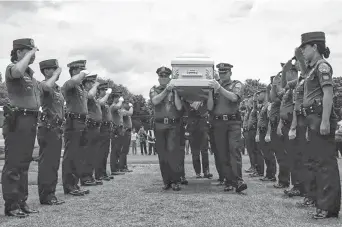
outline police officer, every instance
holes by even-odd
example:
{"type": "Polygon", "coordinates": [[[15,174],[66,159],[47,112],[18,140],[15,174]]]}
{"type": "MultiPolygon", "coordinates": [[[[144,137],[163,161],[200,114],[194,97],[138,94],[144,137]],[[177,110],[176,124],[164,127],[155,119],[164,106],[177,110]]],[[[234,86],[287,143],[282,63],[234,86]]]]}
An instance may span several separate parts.
{"type": "Polygon", "coordinates": [[[279,89],[281,89],[281,73],[279,73],[272,78],[272,85],[270,93],[270,100],[272,103],[270,108],[269,117],[269,132],[265,139],[266,142],[270,142],[271,150],[272,148],[274,152],[278,163],[279,168],[278,175],[278,183],[273,186],[279,189],[287,188],[290,183],[290,175],[289,168],[287,164],[287,155],[285,149],[284,142],[283,138],[279,137],[277,134],[278,125],[280,120],[280,110],[281,100],[283,95],[283,91],[279,89]]]}
{"type": "Polygon", "coordinates": [[[223,175],[226,180],[226,186],[223,191],[232,191],[234,186],[236,188],[236,192],[241,192],[247,189],[247,185],[242,178],[242,165],[240,148],[241,144],[240,142],[241,138],[241,117],[239,113],[239,105],[243,90],[242,83],[238,81],[231,81],[231,69],[233,66],[227,63],[221,63],[216,66],[219,69],[220,83],[216,80],[212,80],[209,85],[214,89],[214,93],[209,92],[209,94],[207,106],[209,111],[212,111],[214,120],[213,119],[214,136],[216,147],[218,151],[218,155],[221,165],[223,175]]]}
{"type": "Polygon", "coordinates": [[[212,174],[209,171],[209,165],[208,142],[208,113],[207,106],[206,102],[200,101],[188,102],[184,101],[184,106],[188,116],[187,119],[187,130],[190,134],[190,145],[191,149],[193,166],[196,174],[196,178],[202,178],[201,173],[201,168],[203,172],[203,178],[211,178],[212,174]],[[202,159],[202,168],[201,167],[201,157],[202,159]]]}
{"type": "Polygon", "coordinates": [[[124,98],[120,95],[122,95],[122,91],[115,91],[112,93],[112,97],[113,101],[110,107],[111,114],[112,114],[113,125],[111,137],[111,148],[110,161],[111,175],[121,175],[125,173],[119,170],[119,158],[123,148],[124,137],[123,118],[120,112],[120,110],[122,107],[124,100],[124,98]]]}
{"type": "Polygon", "coordinates": [[[242,127],[243,129],[243,135],[245,142],[246,149],[249,157],[250,163],[250,168],[245,170],[246,173],[252,173],[256,171],[255,167],[256,165],[255,160],[255,156],[252,152],[252,148],[251,150],[249,146],[248,125],[248,121],[251,113],[253,109],[253,95],[248,95],[245,106],[246,106],[246,110],[244,115],[242,127]]]}
{"type": "Polygon", "coordinates": [[[42,111],[40,119],[41,119],[38,129],[37,137],[40,148],[39,152],[38,177],[38,189],[40,201],[41,204],[52,205],[59,205],[65,202],[57,199],[55,193],[56,187],[58,180],[58,171],[60,163],[62,144],[62,126],[64,119],[64,99],[59,86],[55,83],[59,78],[61,71],[62,71],[56,59],[49,59],[39,63],[40,69],[45,78],[41,83],[43,93],[42,98],[42,111]]]}
{"type": "Polygon", "coordinates": [[[263,177],[264,173],[264,160],[261,152],[256,143],[260,141],[256,141],[257,135],[257,125],[258,121],[259,109],[257,97],[257,93],[256,92],[253,96],[252,101],[252,108],[249,115],[248,120],[247,126],[248,134],[248,140],[247,147],[248,151],[252,156],[255,163],[254,170],[249,176],[252,177],[263,177]]]}
{"type": "Polygon", "coordinates": [[[276,181],[275,175],[276,173],[276,160],[273,152],[269,145],[270,144],[265,141],[265,138],[267,133],[269,120],[268,115],[268,107],[269,103],[268,100],[270,88],[270,86],[269,86],[264,90],[259,91],[258,100],[259,103],[261,103],[259,108],[260,112],[258,118],[256,138],[256,142],[258,143],[258,148],[262,153],[262,155],[265,161],[266,167],[266,173],[265,177],[259,179],[262,181],[267,182],[272,182],[276,181]]]}
{"type": "Polygon", "coordinates": [[[301,156],[300,152],[295,145],[292,140],[290,140],[288,135],[291,127],[293,115],[294,106],[293,99],[293,87],[292,83],[296,82],[298,78],[298,71],[294,64],[292,66],[292,59],[283,65],[282,77],[281,75],[282,85],[284,93],[282,99],[280,109],[280,120],[278,126],[277,132],[278,136],[282,137],[284,141],[284,144],[287,155],[287,165],[289,169],[291,176],[291,183],[293,187],[284,191],[285,194],[291,197],[294,196],[299,196],[303,194],[299,178],[299,167],[301,160],[301,156]],[[285,82],[287,84],[284,86],[285,82]]]}
{"type": "Polygon", "coordinates": [[[85,77],[90,72],[86,71],[86,60],[78,60],[68,64],[69,69],[69,73],[71,77],[68,81],[66,81],[62,87],[62,92],[66,101],[66,120],[64,128],[64,139],[65,145],[62,164],[62,176],[64,193],[76,196],[82,196],[89,193],[89,190],[84,190],[79,187],[78,183],[84,169],[82,160],[83,154],[81,145],[84,141],[84,132],[86,128],[86,121],[88,112],[87,103],[87,92],[82,83],[82,82],[85,77]]]}
{"type": "Polygon", "coordinates": [[[88,114],[85,133],[83,138],[84,140],[82,144],[83,153],[84,155],[82,161],[84,163],[82,172],[82,176],[80,180],[82,186],[88,186],[101,185],[103,184],[102,180],[96,178],[95,179],[93,175],[96,164],[96,160],[99,154],[98,154],[100,135],[100,129],[102,121],[102,117],[101,104],[104,104],[106,102],[100,103],[96,96],[99,84],[101,84],[97,80],[97,74],[90,73],[83,79],[82,83],[84,87],[87,92],[87,102],[88,114]]]}
{"type": "Polygon", "coordinates": [[[5,78],[10,104],[4,107],[4,114],[5,118],[3,127],[5,131],[4,136],[6,147],[5,162],[2,173],[2,191],[5,202],[5,216],[26,217],[31,213],[37,213],[37,211],[30,209],[26,203],[28,196],[28,171],[31,160],[35,142],[38,116],[38,111],[40,107],[40,91],[38,83],[33,76],[34,72],[29,66],[35,59],[35,54],[38,50],[34,43],[33,39],[23,38],[25,39],[18,39],[13,41],[13,49],[11,52],[11,63],[6,67],[5,78]]]}
{"type": "Polygon", "coordinates": [[[113,176],[109,176],[107,173],[107,161],[109,153],[110,147],[110,138],[112,127],[112,117],[108,102],[109,95],[112,93],[112,89],[108,87],[108,82],[102,81],[98,87],[98,95],[99,101],[101,105],[102,118],[102,122],[100,130],[99,153],[98,158],[98,162],[97,166],[95,170],[95,179],[101,179],[107,181],[113,179],[113,176]]]}
{"type": "Polygon", "coordinates": [[[302,42],[300,47],[303,53],[305,59],[308,63],[308,68],[306,78],[304,84],[303,110],[305,114],[309,129],[309,138],[311,145],[311,159],[309,162],[312,168],[314,177],[313,180],[317,187],[316,196],[317,196],[316,205],[316,212],[312,217],[316,219],[323,219],[331,217],[338,217],[341,204],[341,187],[339,171],[337,161],[335,154],[335,142],[334,134],[336,127],[336,116],[332,109],[333,94],[332,79],[332,66],[323,58],[328,58],[330,54],[330,49],[326,47],[325,32],[310,32],[302,34],[302,42]]]}
{"type": "Polygon", "coordinates": [[[163,178],[164,185],[163,189],[166,190],[171,188],[175,191],[180,191],[180,181],[182,173],[182,158],[183,156],[180,147],[180,125],[182,113],[182,103],[172,83],[170,83],[170,76],[172,72],[168,67],[159,67],[156,72],[159,77],[159,86],[152,87],[150,91],[150,98],[154,107],[155,117],[155,127],[156,147],[158,155],[162,178],[163,178]]]}
{"type": "Polygon", "coordinates": [[[133,114],[133,104],[128,102],[129,101],[125,100],[120,110],[119,111],[122,117],[123,123],[123,131],[124,129],[123,135],[123,139],[122,150],[119,157],[119,167],[120,171],[125,172],[132,172],[132,170],[128,169],[127,162],[127,154],[128,156],[131,141],[132,123],[131,117],[133,114]]]}

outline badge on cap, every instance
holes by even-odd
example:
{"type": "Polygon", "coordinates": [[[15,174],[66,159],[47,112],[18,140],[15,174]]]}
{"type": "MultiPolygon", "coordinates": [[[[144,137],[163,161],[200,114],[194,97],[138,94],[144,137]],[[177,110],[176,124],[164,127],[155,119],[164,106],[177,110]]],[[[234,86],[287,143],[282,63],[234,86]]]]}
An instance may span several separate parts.
{"type": "Polygon", "coordinates": [[[34,48],[35,44],[33,39],[30,39],[30,43],[32,47],[33,46],[34,48]]]}
{"type": "Polygon", "coordinates": [[[221,63],[220,66],[221,67],[223,68],[224,67],[224,63],[221,63]]]}
{"type": "Polygon", "coordinates": [[[161,70],[161,72],[164,72],[165,71],[165,67],[162,67],[161,70]]]}

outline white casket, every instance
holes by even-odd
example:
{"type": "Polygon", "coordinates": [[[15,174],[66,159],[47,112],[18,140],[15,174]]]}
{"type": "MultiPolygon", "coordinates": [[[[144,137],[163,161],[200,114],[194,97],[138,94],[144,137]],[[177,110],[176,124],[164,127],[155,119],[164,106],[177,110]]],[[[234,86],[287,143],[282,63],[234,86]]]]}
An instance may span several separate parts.
{"type": "Polygon", "coordinates": [[[197,101],[206,100],[208,96],[208,93],[211,88],[209,88],[209,81],[214,79],[214,61],[209,57],[205,55],[201,54],[184,54],[176,58],[171,61],[172,71],[172,81],[179,95],[188,101],[197,101]]]}

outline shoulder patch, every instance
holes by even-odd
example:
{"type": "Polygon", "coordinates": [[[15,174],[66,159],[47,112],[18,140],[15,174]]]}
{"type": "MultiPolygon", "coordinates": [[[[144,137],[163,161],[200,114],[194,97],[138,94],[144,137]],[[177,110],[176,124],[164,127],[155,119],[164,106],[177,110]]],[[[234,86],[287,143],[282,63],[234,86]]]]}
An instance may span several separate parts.
{"type": "Polygon", "coordinates": [[[321,63],[318,67],[319,72],[324,73],[325,73],[325,74],[330,72],[331,71],[330,66],[326,63],[322,62],[324,63],[321,63]]]}

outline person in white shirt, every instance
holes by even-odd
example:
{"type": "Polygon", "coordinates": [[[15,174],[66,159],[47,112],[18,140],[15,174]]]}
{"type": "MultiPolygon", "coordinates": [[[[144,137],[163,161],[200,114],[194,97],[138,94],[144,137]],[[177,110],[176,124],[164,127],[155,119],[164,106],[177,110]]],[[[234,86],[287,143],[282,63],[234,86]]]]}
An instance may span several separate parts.
{"type": "Polygon", "coordinates": [[[152,149],[153,151],[154,156],[155,154],[156,156],[155,145],[155,141],[154,130],[150,130],[152,129],[148,130],[147,138],[148,140],[148,145],[149,155],[151,155],[152,153],[152,149]]]}
{"type": "Polygon", "coordinates": [[[136,142],[137,138],[137,134],[134,128],[133,129],[131,134],[131,138],[132,154],[135,155],[136,155],[137,151],[137,146],[136,142]]]}

